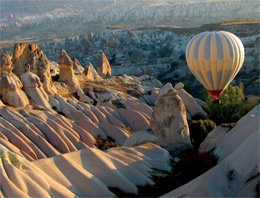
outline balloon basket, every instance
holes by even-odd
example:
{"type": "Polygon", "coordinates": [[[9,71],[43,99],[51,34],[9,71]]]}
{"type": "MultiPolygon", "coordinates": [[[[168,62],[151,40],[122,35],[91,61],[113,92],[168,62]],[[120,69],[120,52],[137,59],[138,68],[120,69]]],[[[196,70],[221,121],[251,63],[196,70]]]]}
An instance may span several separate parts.
{"type": "Polygon", "coordinates": [[[219,98],[215,98],[213,102],[213,104],[221,104],[221,102],[219,98]]]}

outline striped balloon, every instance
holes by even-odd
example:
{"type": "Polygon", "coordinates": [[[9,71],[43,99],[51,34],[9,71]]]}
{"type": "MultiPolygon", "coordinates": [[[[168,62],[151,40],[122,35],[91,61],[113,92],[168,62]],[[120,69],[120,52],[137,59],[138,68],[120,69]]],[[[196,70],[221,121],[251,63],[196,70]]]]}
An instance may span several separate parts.
{"type": "Polygon", "coordinates": [[[209,92],[214,98],[219,98],[224,89],[229,85],[239,71],[242,66],[244,59],[244,48],[242,43],[238,37],[233,34],[229,32],[223,31],[206,31],[208,32],[203,32],[193,37],[189,42],[186,49],[186,57],[187,63],[189,68],[193,74],[199,81],[209,92]]]}

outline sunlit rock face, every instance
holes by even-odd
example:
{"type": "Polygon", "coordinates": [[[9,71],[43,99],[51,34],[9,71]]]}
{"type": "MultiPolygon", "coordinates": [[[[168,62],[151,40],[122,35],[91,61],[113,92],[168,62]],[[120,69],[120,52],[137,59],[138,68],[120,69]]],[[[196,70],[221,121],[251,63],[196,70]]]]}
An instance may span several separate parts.
{"type": "Polygon", "coordinates": [[[59,58],[59,66],[60,70],[59,81],[64,82],[66,82],[67,79],[70,79],[74,77],[73,64],[73,62],[65,50],[61,50],[59,58]]]}
{"type": "Polygon", "coordinates": [[[69,85],[70,88],[72,93],[76,93],[78,88],[80,87],[78,80],[75,76],[74,73],[73,66],[73,62],[70,57],[66,52],[65,50],[61,50],[59,58],[59,69],[60,67],[59,81],[64,82],[69,85]]]}
{"type": "Polygon", "coordinates": [[[105,54],[104,55],[103,51],[98,61],[97,70],[98,74],[101,76],[111,76],[111,67],[109,62],[105,54]]]}
{"type": "Polygon", "coordinates": [[[186,110],[184,105],[181,99],[178,95],[175,89],[168,83],[160,90],[158,99],[156,101],[154,110],[152,115],[150,127],[160,139],[159,145],[165,147],[169,150],[174,152],[178,152],[188,147],[192,147],[190,140],[189,130],[186,115],[186,110]]]}
{"type": "Polygon", "coordinates": [[[39,47],[39,46],[35,44],[23,43],[17,43],[14,47],[12,61],[14,66],[14,70],[13,70],[16,75],[20,77],[24,72],[26,72],[25,68],[26,64],[30,64],[31,68],[31,72],[39,76],[45,90],[48,94],[53,95],[55,91],[52,88],[52,82],[50,70],[50,65],[49,61],[46,56],[43,52],[39,47]]]}
{"type": "Polygon", "coordinates": [[[45,91],[39,77],[35,74],[31,72],[30,71],[30,66],[28,63],[26,66],[26,72],[21,75],[20,77],[21,81],[23,84],[23,89],[25,92],[36,104],[48,109],[51,109],[51,107],[49,103],[48,104],[49,97],[45,91]]]}
{"type": "Polygon", "coordinates": [[[22,90],[23,85],[19,79],[16,75],[12,73],[12,69],[14,68],[11,60],[11,56],[6,52],[1,52],[0,50],[0,92],[1,100],[5,103],[11,106],[18,107],[24,107],[28,105],[29,101],[27,97],[23,91],[22,90]]]}
{"type": "Polygon", "coordinates": [[[95,79],[99,79],[101,78],[94,67],[93,66],[91,62],[88,62],[87,64],[84,72],[87,80],[93,81],[95,79]]]}

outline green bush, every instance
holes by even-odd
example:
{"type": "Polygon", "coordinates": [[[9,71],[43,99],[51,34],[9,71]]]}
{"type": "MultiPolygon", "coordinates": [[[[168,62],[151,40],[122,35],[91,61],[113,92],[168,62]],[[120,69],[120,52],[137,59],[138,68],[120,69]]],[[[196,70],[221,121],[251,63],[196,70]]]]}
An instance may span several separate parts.
{"type": "Polygon", "coordinates": [[[257,101],[256,101],[251,103],[249,102],[244,102],[240,108],[240,116],[243,117],[245,115],[250,111],[256,106],[260,103],[257,101]]]}
{"type": "Polygon", "coordinates": [[[210,120],[206,119],[208,120],[193,120],[189,125],[190,132],[190,136],[191,142],[196,150],[197,150],[204,139],[206,138],[207,134],[215,128],[216,128],[216,125],[214,121],[210,120]]]}
{"type": "Polygon", "coordinates": [[[209,153],[199,153],[195,152],[191,151],[185,153],[179,157],[180,160],[176,163],[171,163],[172,169],[171,173],[166,173],[165,172],[166,176],[152,176],[152,180],[156,183],[153,185],[146,184],[145,186],[139,186],[138,197],[159,197],[185,184],[204,173],[217,164],[218,157],[209,153]]]}
{"type": "Polygon", "coordinates": [[[152,76],[153,76],[152,72],[150,68],[146,68],[145,73],[145,75],[152,76]]]}
{"type": "Polygon", "coordinates": [[[183,82],[185,91],[192,95],[192,90],[191,86],[189,82],[183,82]]]}
{"type": "Polygon", "coordinates": [[[220,97],[221,104],[213,104],[214,99],[212,97],[208,92],[205,100],[208,106],[207,112],[208,112],[209,119],[213,120],[218,124],[237,121],[238,118],[234,116],[238,111],[244,100],[245,96],[242,89],[239,87],[230,85],[222,94],[220,97]]]}

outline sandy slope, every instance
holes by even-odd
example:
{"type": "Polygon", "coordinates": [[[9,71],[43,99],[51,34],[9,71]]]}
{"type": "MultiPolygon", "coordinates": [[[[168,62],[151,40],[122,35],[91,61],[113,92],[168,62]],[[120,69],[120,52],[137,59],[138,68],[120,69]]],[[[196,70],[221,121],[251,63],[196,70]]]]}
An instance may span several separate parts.
{"type": "Polygon", "coordinates": [[[24,197],[28,196],[45,197],[74,197],[78,196],[83,197],[110,197],[115,195],[106,187],[116,187],[131,193],[137,194],[137,185],[144,185],[147,183],[154,184],[150,179],[152,172],[152,168],[155,168],[168,171],[170,170],[168,163],[169,159],[169,155],[167,151],[153,144],[148,144],[130,148],[126,147],[111,148],[106,152],[93,148],[88,148],[78,151],[60,155],[51,158],[38,160],[31,162],[10,151],[3,146],[0,147],[1,164],[0,165],[1,190],[0,194],[4,197],[24,197]]]}

